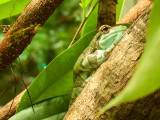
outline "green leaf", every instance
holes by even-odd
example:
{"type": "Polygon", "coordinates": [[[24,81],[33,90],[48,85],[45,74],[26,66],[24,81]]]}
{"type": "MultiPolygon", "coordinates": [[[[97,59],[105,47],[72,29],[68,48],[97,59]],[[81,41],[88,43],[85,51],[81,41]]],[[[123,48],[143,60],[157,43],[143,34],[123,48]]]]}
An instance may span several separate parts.
{"type": "Polygon", "coordinates": [[[125,7],[123,5],[125,0],[119,0],[117,5],[116,12],[116,21],[118,22],[120,18],[120,15],[122,11],[122,7],[125,7]]]}
{"type": "Polygon", "coordinates": [[[64,116],[65,116],[66,112],[62,112],[64,113],[60,113],[47,118],[41,120],[63,120],[64,116]]]}
{"type": "Polygon", "coordinates": [[[119,93],[119,95],[100,110],[99,114],[100,114],[104,113],[107,109],[111,108],[111,107],[121,103],[128,102],[135,100],[150,94],[160,88],[160,67],[159,63],[160,59],[160,36],[159,38],[160,32],[160,16],[156,16],[159,15],[160,8],[160,4],[159,0],[155,0],[155,3],[152,10],[149,23],[148,30],[146,47],[142,56],[140,63],[139,62],[138,67],[136,70],[131,80],[121,93],[119,93]]]}
{"type": "Polygon", "coordinates": [[[85,36],[85,35],[94,30],[96,31],[97,29],[97,25],[98,11],[98,4],[91,14],[85,23],[82,31],[81,37],[85,36]]]}
{"type": "Polygon", "coordinates": [[[81,3],[79,4],[82,8],[86,8],[89,4],[91,1],[92,0],[81,0],[81,3]]]}
{"type": "Polygon", "coordinates": [[[4,3],[3,1],[4,4],[1,4],[0,7],[1,15],[0,16],[0,20],[5,18],[9,18],[10,17],[10,13],[11,14],[12,16],[17,15],[23,11],[26,6],[31,0],[16,0],[15,7],[13,8],[14,4],[15,0],[12,0],[4,3]],[[11,13],[11,11],[12,11],[12,15],[11,13]],[[13,9],[13,12],[12,10],[13,9]]]}
{"type": "MultiPolygon", "coordinates": [[[[36,104],[33,106],[35,111],[35,114],[33,111],[32,107],[27,108],[16,114],[8,120],[38,120],[46,118],[45,120],[49,120],[48,118],[52,116],[52,118],[56,118],[55,120],[58,120],[59,117],[59,120],[63,117],[69,106],[70,97],[72,96],[69,95],[63,95],[65,96],[61,96],[50,99],[40,103],[36,104]]],[[[52,119],[53,120],[54,120],[54,119],[52,119]]]]}
{"type": "MultiPolygon", "coordinates": [[[[33,82],[28,89],[33,103],[36,103],[43,100],[57,96],[63,95],[70,91],[72,89],[73,85],[73,80],[72,69],[75,63],[79,56],[83,51],[89,44],[93,37],[96,33],[96,31],[93,31],[82,38],[73,45],[68,49],[63,52],[50,62],[47,67],[43,70],[33,82]]],[[[17,113],[18,112],[30,106],[30,100],[29,100],[27,92],[25,92],[21,99],[20,103],[17,109],[17,113]]]]}
{"type": "Polygon", "coordinates": [[[9,1],[12,1],[10,0],[1,0],[0,3],[0,5],[5,3],[9,1]]]}

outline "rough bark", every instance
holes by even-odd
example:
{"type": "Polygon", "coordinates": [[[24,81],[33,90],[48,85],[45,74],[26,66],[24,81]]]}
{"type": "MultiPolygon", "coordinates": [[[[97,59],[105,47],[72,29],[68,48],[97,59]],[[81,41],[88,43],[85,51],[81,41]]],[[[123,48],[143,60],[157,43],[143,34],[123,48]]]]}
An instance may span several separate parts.
{"type": "Polygon", "coordinates": [[[24,50],[30,43],[32,39],[37,32],[46,21],[60,4],[63,0],[32,0],[24,10],[17,20],[16,21],[12,26],[9,31],[5,34],[4,38],[0,42],[0,72],[6,67],[12,63],[24,50]]]}
{"type": "Polygon", "coordinates": [[[150,96],[145,99],[136,101],[136,102],[125,104],[118,106],[114,107],[111,109],[105,112],[106,113],[100,116],[97,116],[98,111],[105,105],[113,98],[123,89],[130,79],[131,78],[137,64],[143,51],[145,43],[146,37],[147,23],[149,18],[150,6],[148,9],[143,12],[143,13],[136,21],[127,31],[124,35],[119,43],[112,52],[108,60],[102,64],[80,94],[75,101],[67,113],[64,119],[65,120],[121,120],[143,119],[147,119],[151,118],[150,113],[153,106],[156,107],[157,103],[152,103],[152,106],[144,106],[149,103],[147,102],[150,101],[155,101],[155,95],[150,96]]]}
{"type": "Polygon", "coordinates": [[[124,16],[117,22],[117,24],[128,23],[133,23],[142,12],[145,11],[148,6],[151,5],[151,1],[147,0],[140,0],[140,2],[135,6],[124,16]]]}
{"type": "Polygon", "coordinates": [[[11,110],[10,107],[11,107],[12,101],[11,101],[2,108],[0,110],[0,120],[8,120],[11,116],[15,114],[16,109],[18,105],[22,95],[24,94],[25,90],[24,91],[19,94],[19,95],[14,98],[14,101],[11,110]],[[9,108],[10,109],[10,113],[9,110],[9,108]]]}
{"type": "Polygon", "coordinates": [[[99,29],[99,27],[106,24],[107,25],[114,26],[116,23],[116,8],[117,0],[99,0],[98,15],[98,20],[97,29],[99,29]]]}

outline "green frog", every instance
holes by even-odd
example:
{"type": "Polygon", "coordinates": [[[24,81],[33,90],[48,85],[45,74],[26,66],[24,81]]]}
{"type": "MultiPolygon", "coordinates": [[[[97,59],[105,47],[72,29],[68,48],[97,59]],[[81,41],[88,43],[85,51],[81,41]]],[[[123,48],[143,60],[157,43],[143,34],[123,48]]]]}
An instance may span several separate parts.
{"type": "Polygon", "coordinates": [[[82,90],[86,84],[91,78],[94,74],[96,70],[103,62],[103,61],[107,60],[111,52],[120,40],[122,36],[127,29],[127,27],[121,25],[112,27],[108,25],[105,25],[101,26],[98,32],[93,39],[89,45],[83,52],[79,57],[77,61],[74,66],[73,70],[73,74],[74,86],[72,92],[72,98],[70,104],[72,104],[73,103],[75,99],[82,90]]]}

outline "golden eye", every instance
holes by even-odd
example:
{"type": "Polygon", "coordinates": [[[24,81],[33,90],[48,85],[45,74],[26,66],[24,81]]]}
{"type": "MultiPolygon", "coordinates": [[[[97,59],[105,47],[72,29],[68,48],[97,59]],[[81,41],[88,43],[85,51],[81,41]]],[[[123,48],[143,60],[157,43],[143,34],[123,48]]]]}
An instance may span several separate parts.
{"type": "Polygon", "coordinates": [[[100,27],[100,31],[104,33],[108,33],[111,27],[108,25],[104,25],[100,27]]]}

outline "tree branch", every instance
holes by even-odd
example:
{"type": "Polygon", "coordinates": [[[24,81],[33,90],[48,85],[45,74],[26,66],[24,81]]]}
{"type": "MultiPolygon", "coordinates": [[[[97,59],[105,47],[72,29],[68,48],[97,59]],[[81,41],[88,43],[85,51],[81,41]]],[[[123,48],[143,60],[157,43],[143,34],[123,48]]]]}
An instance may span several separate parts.
{"type": "MultiPolygon", "coordinates": [[[[139,118],[143,119],[148,118],[148,120],[150,116],[147,116],[150,111],[152,106],[148,107],[144,106],[144,104],[139,107],[135,108],[135,106],[138,106],[142,100],[137,102],[134,103],[136,104],[126,104],[122,106],[117,106],[107,111],[102,115],[97,117],[97,114],[100,109],[105,105],[113,98],[123,89],[130,79],[131,78],[136,66],[143,51],[145,43],[146,38],[147,24],[149,18],[150,6],[148,9],[143,12],[143,13],[127,31],[123,36],[120,42],[119,43],[112,52],[108,60],[103,63],[98,69],[94,75],[90,80],[83,90],[76,99],[75,101],[67,113],[64,119],[65,120],[100,120],[116,120],[123,119],[121,120],[130,119],[134,119],[139,118]],[[143,112],[142,112],[144,108],[147,108],[147,113],[143,112]]],[[[148,104],[148,99],[142,99],[146,106],[147,102],[148,104]]],[[[150,97],[149,100],[151,101],[155,99],[150,97]]],[[[154,104],[154,106],[156,105],[158,104],[154,104]]],[[[153,94],[152,97],[154,96],[153,94]]]]}
{"type": "Polygon", "coordinates": [[[97,29],[101,28],[99,27],[106,24],[107,25],[114,26],[116,23],[116,4],[117,4],[116,0],[99,0],[98,15],[98,20],[97,29]]]}
{"type": "Polygon", "coordinates": [[[14,61],[24,50],[30,43],[32,39],[37,32],[46,21],[52,14],[55,10],[60,4],[63,0],[32,0],[24,10],[17,20],[16,21],[12,26],[9,31],[5,34],[4,38],[0,42],[0,72],[14,61]]]}
{"type": "Polygon", "coordinates": [[[9,111],[10,105],[11,107],[12,100],[2,108],[0,108],[0,120],[7,120],[13,115],[14,115],[16,110],[21,98],[25,91],[24,89],[24,91],[19,94],[19,95],[14,98],[14,102],[10,111],[9,113],[9,111]]]}
{"type": "Polygon", "coordinates": [[[116,23],[118,24],[129,23],[133,23],[143,11],[145,11],[148,6],[152,4],[151,1],[147,0],[140,0],[140,2],[135,6],[124,16],[116,23]]]}

